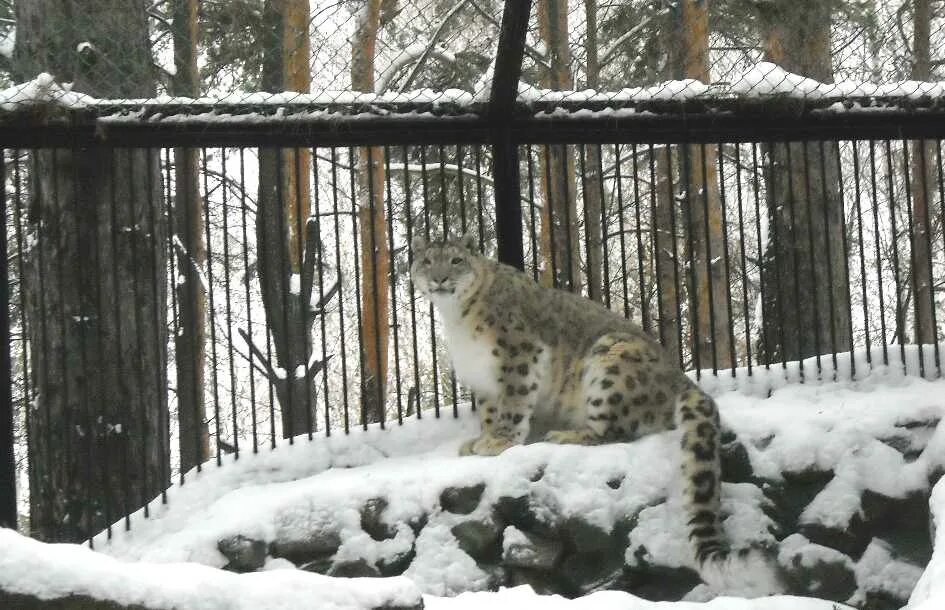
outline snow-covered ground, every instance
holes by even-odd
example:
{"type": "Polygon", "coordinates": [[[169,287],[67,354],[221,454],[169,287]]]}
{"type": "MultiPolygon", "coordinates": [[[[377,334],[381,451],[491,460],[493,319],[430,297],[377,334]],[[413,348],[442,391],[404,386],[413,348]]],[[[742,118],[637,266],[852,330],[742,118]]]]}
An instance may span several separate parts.
{"type": "MultiPolygon", "coordinates": [[[[539,595],[526,586],[485,593],[488,577],[458,546],[449,529],[463,519],[475,519],[500,497],[529,493],[562,518],[575,515],[607,531],[625,514],[639,514],[639,523],[630,536],[645,538],[648,551],[680,566],[692,565],[677,504],[658,501],[675,495],[677,433],[653,435],[633,443],[588,447],[560,447],[542,443],[514,448],[495,458],[455,457],[459,443],[477,433],[476,417],[464,409],[460,418],[425,416],[389,430],[371,429],[277,447],[188,474],[186,484],[171,486],[167,506],[153,501],[147,520],[141,511],[132,516],[130,532],[119,526],[93,539],[96,552],[70,545],[47,546],[0,531],[0,589],[50,595],[67,590],[90,595],[112,592],[127,602],[152,598],[193,608],[242,607],[292,607],[293,600],[325,600],[308,607],[367,608],[383,599],[404,604],[422,594],[426,608],[449,610],[472,608],[688,608],[766,610],[839,608],[835,602],[787,597],[746,600],[720,597],[708,602],[651,603],[623,592],[600,592],[575,600],[539,595]],[[351,580],[330,578],[298,570],[285,559],[269,558],[262,573],[238,575],[217,570],[229,561],[218,549],[218,541],[237,534],[270,543],[329,528],[338,529],[340,544],[334,558],[382,560],[415,547],[416,555],[403,577],[351,580]],[[471,514],[455,515],[440,507],[442,489],[485,484],[481,503],[471,514]],[[393,534],[380,541],[362,531],[363,506],[379,496],[387,501],[382,518],[393,534]],[[407,524],[421,515],[426,525],[418,531],[407,524]]],[[[895,498],[928,491],[929,476],[945,468],[945,425],[931,425],[921,453],[911,459],[879,440],[903,432],[897,423],[945,420],[945,380],[927,381],[879,367],[860,381],[785,384],[781,373],[758,370],[752,380],[706,379],[703,386],[717,397],[724,425],[745,445],[755,474],[776,480],[783,471],[830,470],[835,477],[805,509],[800,519],[843,528],[859,510],[864,489],[895,498]]],[[[882,548],[869,548],[855,567],[858,584],[882,582],[892,588],[913,590],[910,607],[932,610],[945,607],[945,484],[940,483],[931,498],[938,538],[934,559],[920,580],[917,569],[890,562],[882,548]]],[[[723,488],[727,533],[739,544],[770,540],[769,522],[745,484],[726,484],[723,488]]]]}

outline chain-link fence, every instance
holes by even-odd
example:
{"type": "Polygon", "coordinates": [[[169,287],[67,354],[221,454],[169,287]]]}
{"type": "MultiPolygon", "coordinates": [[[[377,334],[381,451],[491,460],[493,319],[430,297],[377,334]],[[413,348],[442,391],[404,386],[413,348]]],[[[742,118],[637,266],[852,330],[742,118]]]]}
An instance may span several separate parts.
{"type": "MultiPolygon", "coordinates": [[[[341,0],[333,3],[304,0],[175,0],[126,2],[114,0],[10,0],[0,3],[0,78],[8,88],[2,100],[7,111],[27,100],[53,96],[71,105],[93,105],[95,101],[53,87],[48,80],[23,85],[44,71],[73,91],[114,102],[145,98],[204,98],[206,103],[256,107],[265,103],[356,106],[378,101],[397,105],[444,103],[462,106],[487,99],[495,61],[503,3],[498,0],[341,0]]],[[[520,91],[523,102],[607,102],[614,105],[653,100],[781,95],[815,98],[918,97],[941,94],[941,86],[918,84],[941,80],[945,58],[945,3],[926,0],[771,0],[763,3],[746,0],[539,0],[534,2],[528,29],[520,91]]]]}

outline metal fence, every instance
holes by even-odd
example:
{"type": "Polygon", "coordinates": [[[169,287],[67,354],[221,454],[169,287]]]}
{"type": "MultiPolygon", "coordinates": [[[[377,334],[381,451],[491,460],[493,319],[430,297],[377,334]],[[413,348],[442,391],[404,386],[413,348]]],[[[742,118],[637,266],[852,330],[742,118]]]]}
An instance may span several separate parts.
{"type": "MultiPolygon", "coordinates": [[[[929,378],[941,376],[941,344],[945,337],[945,166],[942,158],[945,112],[935,88],[811,89],[785,98],[776,82],[762,99],[672,84],[660,91],[573,95],[517,88],[521,71],[528,71],[528,3],[508,3],[496,36],[497,53],[488,96],[409,97],[183,100],[94,100],[41,80],[26,105],[7,95],[0,122],[6,227],[5,302],[0,331],[10,331],[7,397],[0,395],[0,432],[0,495],[11,498],[19,478],[22,527],[47,540],[85,540],[127,517],[173,483],[188,484],[190,470],[247,454],[379,422],[383,427],[408,418],[455,414],[470,398],[453,380],[436,334],[436,313],[412,291],[408,276],[411,237],[473,232],[484,252],[532,273],[537,281],[582,293],[641,324],[695,375],[748,376],[769,369],[797,380],[858,376],[885,365],[929,378]]],[[[0,521],[14,524],[16,504],[6,502],[0,521]]]]}

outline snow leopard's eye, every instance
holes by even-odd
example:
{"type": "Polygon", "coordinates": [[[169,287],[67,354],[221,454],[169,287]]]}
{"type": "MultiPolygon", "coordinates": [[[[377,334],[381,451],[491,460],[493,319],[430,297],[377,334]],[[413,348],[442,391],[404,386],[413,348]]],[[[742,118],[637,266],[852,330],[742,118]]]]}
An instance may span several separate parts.
{"type": "Polygon", "coordinates": [[[457,265],[461,264],[463,259],[459,257],[454,257],[450,260],[452,265],[457,265]]]}

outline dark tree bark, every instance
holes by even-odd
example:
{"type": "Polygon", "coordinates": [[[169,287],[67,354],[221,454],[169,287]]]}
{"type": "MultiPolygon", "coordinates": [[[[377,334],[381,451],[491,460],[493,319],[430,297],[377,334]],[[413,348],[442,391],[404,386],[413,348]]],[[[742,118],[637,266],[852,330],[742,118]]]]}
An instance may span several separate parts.
{"type": "MultiPolygon", "coordinates": [[[[35,151],[32,156],[28,222],[35,243],[29,252],[24,280],[32,359],[35,406],[30,412],[31,524],[37,537],[46,540],[79,541],[156,496],[165,486],[167,479],[166,397],[166,230],[162,213],[159,155],[151,150],[96,149],[35,151]]],[[[151,97],[156,90],[144,2],[100,1],[91,6],[77,0],[24,0],[17,3],[17,34],[15,61],[18,79],[28,79],[45,70],[61,81],[73,81],[75,90],[101,97],[151,97]]]]}
{"type": "MultiPolygon", "coordinates": [[[[932,235],[930,223],[930,202],[935,182],[931,161],[936,158],[934,148],[930,142],[914,141],[910,147],[910,185],[912,204],[912,230],[914,238],[912,265],[912,275],[915,287],[916,322],[914,340],[921,344],[930,344],[936,341],[933,311],[934,303],[932,284],[932,264],[930,246],[932,235]]],[[[930,45],[931,13],[930,0],[913,0],[913,64],[911,76],[914,81],[931,81],[931,64],[930,45]]]]}
{"type": "MultiPolygon", "coordinates": [[[[554,286],[580,293],[582,287],[580,272],[581,263],[576,204],[576,176],[573,150],[566,145],[549,145],[540,147],[539,162],[540,186],[545,204],[542,209],[541,246],[545,261],[541,278],[544,285],[554,286]]],[[[539,32],[541,39],[545,42],[550,69],[544,70],[541,79],[541,86],[555,90],[566,90],[572,88],[571,59],[568,37],[568,11],[567,2],[563,0],[539,0],[537,4],[539,32]]]]}
{"type": "MultiPolygon", "coordinates": [[[[175,195],[173,211],[173,229],[179,242],[176,252],[178,280],[176,286],[178,309],[178,329],[175,339],[175,358],[177,374],[177,394],[179,418],[180,470],[185,472],[209,458],[209,436],[204,395],[205,369],[206,316],[207,312],[206,296],[197,271],[206,265],[206,245],[204,241],[203,205],[198,188],[198,159],[196,149],[176,148],[174,152],[175,162],[175,195]]],[[[173,93],[178,96],[195,97],[199,95],[199,77],[197,65],[198,5],[197,0],[174,0],[172,4],[174,57],[176,71],[171,83],[173,93]]]]}
{"type": "MultiPolygon", "coordinates": [[[[357,149],[358,185],[357,197],[360,237],[362,281],[361,286],[362,331],[361,336],[362,384],[362,423],[383,421],[385,414],[389,335],[389,290],[390,254],[388,250],[386,217],[384,213],[384,149],[379,147],[357,149]]],[[[373,92],[375,85],[375,58],[377,38],[381,25],[382,11],[393,9],[380,0],[366,0],[351,45],[351,74],[352,88],[356,91],[373,92]]]]}
{"type": "MultiPolygon", "coordinates": [[[[769,226],[769,238],[763,261],[763,280],[766,288],[763,308],[768,334],[766,341],[768,362],[797,360],[816,355],[849,349],[850,331],[849,289],[843,247],[843,202],[840,188],[837,144],[833,142],[774,144],[766,150],[770,161],[766,168],[769,226]]],[[[830,48],[830,31],[832,3],[819,0],[778,0],[761,6],[761,20],[764,33],[766,59],[789,71],[825,82],[833,81],[830,48]]]]}
{"type": "MultiPolygon", "coordinates": [[[[313,269],[315,264],[315,235],[306,235],[306,224],[309,213],[311,164],[307,151],[269,149],[259,149],[259,192],[256,226],[259,276],[267,322],[272,336],[276,359],[275,367],[264,358],[282,410],[282,435],[286,438],[315,430],[316,376],[321,369],[322,362],[312,362],[312,329],[315,317],[311,302],[313,269]]],[[[310,83],[308,72],[308,0],[267,0],[264,9],[264,28],[269,37],[264,52],[263,90],[273,92],[289,89],[308,91],[310,83]]]]}
{"type": "MultiPolygon", "coordinates": [[[[725,266],[724,237],[724,218],[719,190],[716,148],[708,145],[690,145],[682,148],[682,170],[685,176],[683,204],[687,206],[688,234],[692,249],[690,253],[691,273],[695,285],[690,287],[696,308],[689,313],[692,331],[693,352],[699,355],[699,365],[705,369],[713,365],[723,368],[732,367],[729,316],[728,279],[725,266]]],[[[709,41],[709,0],[681,0],[679,21],[680,77],[690,79],[695,79],[707,84],[710,80],[708,59],[709,41]]]]}

